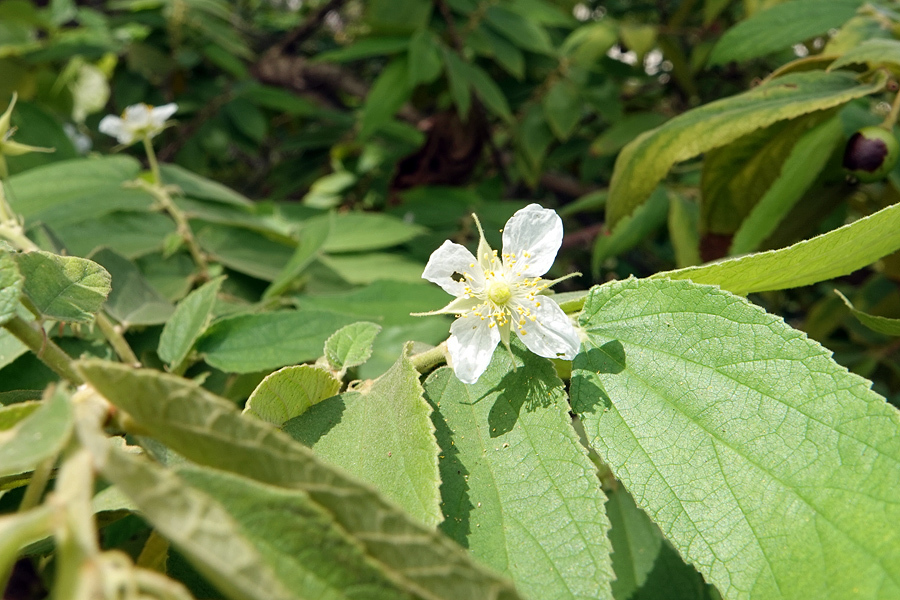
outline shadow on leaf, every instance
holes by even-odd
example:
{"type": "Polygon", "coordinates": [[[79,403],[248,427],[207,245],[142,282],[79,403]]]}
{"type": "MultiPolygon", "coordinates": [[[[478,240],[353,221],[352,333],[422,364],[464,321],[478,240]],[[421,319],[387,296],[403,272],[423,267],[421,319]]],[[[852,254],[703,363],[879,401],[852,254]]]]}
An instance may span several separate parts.
{"type": "Polygon", "coordinates": [[[599,347],[585,344],[585,349],[577,355],[573,361],[573,368],[570,389],[570,393],[573,410],[579,414],[596,412],[598,405],[602,405],[602,410],[607,410],[611,407],[612,402],[603,385],[600,376],[602,374],[614,375],[622,372],[626,366],[625,350],[620,341],[613,340],[599,347]]]}

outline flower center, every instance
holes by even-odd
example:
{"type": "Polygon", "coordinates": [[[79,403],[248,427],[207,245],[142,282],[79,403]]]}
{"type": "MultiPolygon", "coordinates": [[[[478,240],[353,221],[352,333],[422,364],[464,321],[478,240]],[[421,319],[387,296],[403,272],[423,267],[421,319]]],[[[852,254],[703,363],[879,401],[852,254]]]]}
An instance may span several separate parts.
{"type": "Polygon", "coordinates": [[[495,305],[503,305],[507,303],[511,297],[511,292],[509,286],[503,280],[494,280],[488,284],[488,297],[495,305]]]}

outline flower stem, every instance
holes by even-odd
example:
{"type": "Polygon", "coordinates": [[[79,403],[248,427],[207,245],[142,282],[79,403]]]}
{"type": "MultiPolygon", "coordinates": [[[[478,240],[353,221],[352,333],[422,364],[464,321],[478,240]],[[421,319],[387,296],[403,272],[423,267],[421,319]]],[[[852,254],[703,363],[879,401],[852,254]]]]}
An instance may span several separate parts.
{"type": "Polygon", "coordinates": [[[194,262],[200,270],[199,279],[203,281],[209,280],[208,267],[208,262],[193,234],[186,216],[174,202],[165,187],[160,184],[148,184],[139,180],[139,185],[152,194],[159,204],[170,216],[176,223],[178,233],[184,242],[194,262]]]}
{"type": "Polygon", "coordinates": [[[59,346],[54,343],[36,323],[29,323],[17,315],[3,325],[11,333],[22,342],[43,362],[52,370],[63,378],[76,385],[82,384],[83,380],[72,365],[73,361],[59,346]]]}
{"type": "Polygon", "coordinates": [[[445,341],[439,345],[431,349],[415,355],[411,356],[410,360],[415,369],[421,373],[427,371],[441,363],[445,363],[447,359],[447,346],[445,341]]]}
{"type": "Polygon", "coordinates": [[[146,152],[154,184],[161,187],[163,185],[159,165],[149,136],[145,136],[143,139],[143,143],[145,151],[146,152]]]}
{"type": "Polygon", "coordinates": [[[113,348],[120,359],[125,363],[135,367],[140,367],[141,363],[122,334],[105,313],[101,311],[96,316],[96,324],[104,336],[113,348]]]}

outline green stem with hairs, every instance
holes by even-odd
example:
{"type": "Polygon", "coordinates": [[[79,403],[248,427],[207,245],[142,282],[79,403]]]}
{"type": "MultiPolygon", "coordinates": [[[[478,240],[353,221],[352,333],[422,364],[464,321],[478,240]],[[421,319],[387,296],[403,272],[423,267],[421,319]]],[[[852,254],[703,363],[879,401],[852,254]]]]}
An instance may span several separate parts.
{"type": "Polygon", "coordinates": [[[47,336],[37,323],[29,323],[17,315],[3,325],[11,333],[28,347],[40,360],[61,377],[76,385],[80,385],[84,382],[80,375],[76,372],[73,366],[73,359],[69,356],[47,336]]]}
{"type": "Polygon", "coordinates": [[[444,342],[439,345],[431,349],[410,357],[410,361],[416,370],[422,373],[442,363],[445,363],[447,359],[447,344],[444,342]]]}
{"type": "Polygon", "coordinates": [[[96,323],[101,332],[113,348],[119,358],[125,363],[135,367],[139,367],[141,363],[118,328],[102,310],[96,316],[96,323]]]}

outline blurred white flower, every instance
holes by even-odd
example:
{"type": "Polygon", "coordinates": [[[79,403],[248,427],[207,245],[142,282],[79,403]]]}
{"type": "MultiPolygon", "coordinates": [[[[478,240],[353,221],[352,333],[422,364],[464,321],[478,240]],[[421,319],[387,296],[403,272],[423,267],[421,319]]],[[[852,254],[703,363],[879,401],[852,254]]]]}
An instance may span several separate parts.
{"type": "Polygon", "coordinates": [[[76,77],[68,84],[73,100],[72,117],[76,123],[82,124],[87,116],[103,109],[110,98],[110,89],[106,75],[103,70],[92,64],[82,64],[78,69],[76,77]]]}
{"type": "Polygon", "coordinates": [[[561,280],[547,281],[541,277],[552,266],[562,241],[563,233],[562,221],[555,211],[532,204],[514,213],[503,229],[503,254],[499,256],[486,242],[481,226],[476,217],[480,238],[476,259],[465,247],[448,240],[431,255],[422,277],[458,297],[441,310],[423,314],[454,314],[458,317],[451,327],[448,348],[453,369],[460,381],[470,384],[475,383],[488,366],[498,342],[502,341],[509,351],[510,332],[515,331],[526,347],[537,355],[572,360],[580,348],[580,337],[573,323],[551,297],[538,294],[561,280]]]}
{"type": "Polygon", "coordinates": [[[105,116],[100,122],[99,127],[100,132],[115,137],[120,144],[128,145],[146,138],[152,138],[161,132],[166,127],[166,122],[177,110],[177,104],[171,103],[156,107],[140,103],[126,108],[121,117],[110,115],[105,116]]]}

